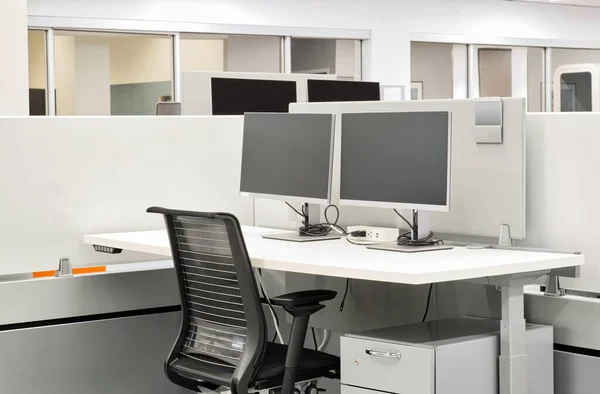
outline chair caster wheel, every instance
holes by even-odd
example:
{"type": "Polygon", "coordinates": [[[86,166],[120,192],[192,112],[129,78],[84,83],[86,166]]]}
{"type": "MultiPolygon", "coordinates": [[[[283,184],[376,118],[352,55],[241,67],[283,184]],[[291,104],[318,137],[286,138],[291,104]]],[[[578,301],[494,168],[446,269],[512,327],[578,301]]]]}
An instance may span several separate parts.
{"type": "Polygon", "coordinates": [[[301,391],[299,389],[295,388],[293,390],[293,394],[301,394],[301,391]]]}
{"type": "Polygon", "coordinates": [[[317,386],[311,383],[304,388],[304,394],[319,394],[319,392],[326,391],[322,389],[318,389],[317,386]]]}

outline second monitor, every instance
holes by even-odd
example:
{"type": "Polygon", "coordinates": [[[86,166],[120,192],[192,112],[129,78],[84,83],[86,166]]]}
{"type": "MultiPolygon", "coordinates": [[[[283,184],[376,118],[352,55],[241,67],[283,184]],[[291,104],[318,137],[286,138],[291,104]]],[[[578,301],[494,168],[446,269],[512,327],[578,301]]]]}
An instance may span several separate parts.
{"type": "Polygon", "coordinates": [[[447,111],[431,112],[348,113],[342,114],[341,141],[340,190],[340,204],[373,207],[413,210],[412,223],[405,219],[411,230],[400,237],[397,245],[389,245],[379,248],[408,252],[447,248],[432,239],[433,235],[426,226],[420,226],[418,211],[450,211],[451,133],[451,114],[447,111]]]}

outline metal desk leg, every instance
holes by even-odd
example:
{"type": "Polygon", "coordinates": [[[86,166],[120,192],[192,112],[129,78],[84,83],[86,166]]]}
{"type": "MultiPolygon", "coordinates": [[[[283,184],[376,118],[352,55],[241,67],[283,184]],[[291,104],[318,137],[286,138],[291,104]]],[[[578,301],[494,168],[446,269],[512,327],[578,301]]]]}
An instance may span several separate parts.
{"type": "Polygon", "coordinates": [[[524,318],[524,290],[523,286],[509,286],[501,286],[502,298],[502,312],[500,344],[499,371],[500,394],[527,394],[527,365],[526,342],[526,322],[524,318]]]}

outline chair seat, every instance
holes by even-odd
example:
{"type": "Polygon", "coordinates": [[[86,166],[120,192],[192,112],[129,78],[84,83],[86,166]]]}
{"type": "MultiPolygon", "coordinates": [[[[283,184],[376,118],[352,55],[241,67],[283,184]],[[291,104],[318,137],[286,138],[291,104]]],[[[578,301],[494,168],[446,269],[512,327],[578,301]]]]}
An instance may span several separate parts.
{"type": "MultiPolygon", "coordinates": [[[[340,358],[329,354],[305,348],[302,353],[298,370],[298,377],[302,377],[302,379],[307,379],[316,378],[328,375],[328,371],[334,370],[339,372],[340,366],[340,358]]],[[[253,381],[263,387],[267,381],[278,381],[283,378],[285,370],[285,360],[288,346],[269,342],[259,370],[253,381]]]]}
{"type": "MultiPolygon", "coordinates": [[[[251,387],[261,390],[268,388],[278,387],[282,382],[285,369],[285,360],[288,346],[269,342],[259,369],[251,387]]],[[[233,369],[226,367],[215,368],[214,366],[207,368],[206,364],[187,357],[183,357],[174,361],[170,366],[176,373],[189,377],[229,387],[233,369]]],[[[299,365],[297,379],[298,381],[315,379],[331,375],[330,370],[339,373],[340,365],[340,358],[326,353],[304,348],[299,365]]],[[[209,357],[194,355],[207,360],[215,361],[209,357]]]]}

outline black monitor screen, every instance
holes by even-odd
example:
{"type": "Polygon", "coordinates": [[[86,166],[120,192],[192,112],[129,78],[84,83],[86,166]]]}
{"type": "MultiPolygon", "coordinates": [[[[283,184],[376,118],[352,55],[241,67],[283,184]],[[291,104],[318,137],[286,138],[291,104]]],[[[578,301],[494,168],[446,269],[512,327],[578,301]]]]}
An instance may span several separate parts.
{"type": "Polygon", "coordinates": [[[289,112],[289,104],[297,102],[296,81],[263,80],[255,79],[219,78],[212,77],[211,82],[212,115],[242,115],[247,112],[268,112],[285,113],[289,112]]]}
{"type": "Polygon", "coordinates": [[[380,84],[376,82],[342,81],[336,80],[312,80],[308,79],[308,102],[336,102],[359,101],[380,101],[380,84]]]}
{"type": "Polygon", "coordinates": [[[244,116],[241,180],[240,192],[271,196],[281,196],[323,200],[329,198],[332,167],[332,151],[334,128],[334,116],[329,114],[261,114],[251,113],[244,116]]]}
{"type": "Polygon", "coordinates": [[[426,205],[445,207],[448,203],[449,177],[449,146],[451,142],[451,118],[449,112],[409,112],[405,113],[342,113],[341,152],[341,177],[340,198],[344,200],[398,204],[426,205]]]}

